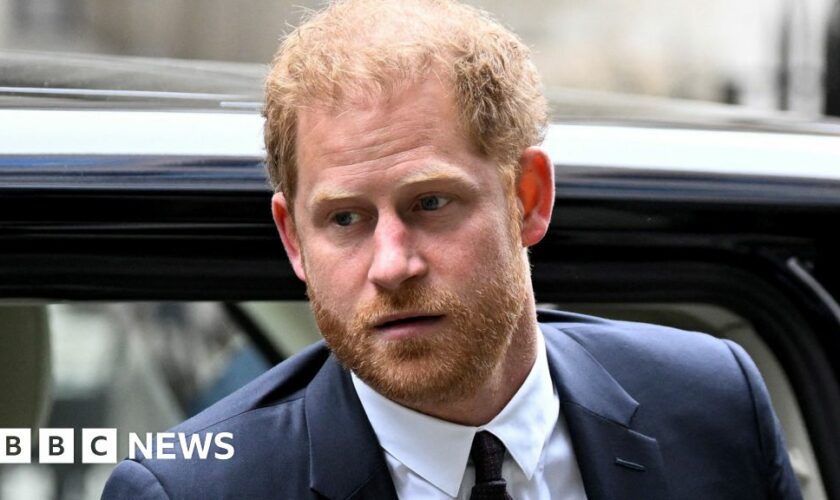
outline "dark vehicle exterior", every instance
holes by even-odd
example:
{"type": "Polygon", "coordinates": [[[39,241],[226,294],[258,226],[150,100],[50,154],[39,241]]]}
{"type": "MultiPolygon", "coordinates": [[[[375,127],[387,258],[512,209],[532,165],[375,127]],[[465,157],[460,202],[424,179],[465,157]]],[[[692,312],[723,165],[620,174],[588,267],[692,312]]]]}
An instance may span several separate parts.
{"type": "MultiPolygon", "coordinates": [[[[793,460],[807,497],[840,499],[840,213],[840,124],[698,104],[568,92],[553,96],[555,115],[545,143],[557,172],[557,201],[550,234],[532,251],[533,275],[538,302],[704,330],[709,316],[740,318],[779,365],[781,385],[789,385],[792,398],[773,398],[784,424],[788,412],[778,407],[790,403],[802,420],[803,457],[793,460]]],[[[303,301],[305,292],[287,263],[269,213],[270,192],[262,168],[261,67],[18,53],[0,54],[0,265],[0,299],[11,305],[21,302],[194,301],[303,301]]],[[[248,330],[266,358],[274,361],[283,357],[253,324],[248,330]]],[[[789,440],[799,449],[799,431],[786,429],[789,440]]],[[[764,373],[772,392],[776,378],[764,373]]]]}

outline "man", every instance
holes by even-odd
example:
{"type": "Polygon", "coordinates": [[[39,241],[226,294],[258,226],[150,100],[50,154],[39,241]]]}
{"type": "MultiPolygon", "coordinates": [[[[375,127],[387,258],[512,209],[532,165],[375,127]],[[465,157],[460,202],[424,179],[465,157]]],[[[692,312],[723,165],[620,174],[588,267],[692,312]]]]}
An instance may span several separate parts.
{"type": "Polygon", "coordinates": [[[553,165],[538,145],[546,120],[545,102],[527,50],[515,36],[475,9],[444,0],[352,0],[332,5],[297,28],[281,45],[266,85],[265,128],[268,170],[277,191],[272,200],[273,216],[295,273],[305,284],[324,341],[281,364],[251,384],[174,430],[189,433],[232,432],[236,451],[232,460],[150,460],[122,462],[108,482],[103,498],[425,498],[699,499],[800,498],[764,386],[754,365],[738,346],[703,335],[546,311],[538,324],[526,249],[540,241],[548,229],[554,198],[553,165]]]}

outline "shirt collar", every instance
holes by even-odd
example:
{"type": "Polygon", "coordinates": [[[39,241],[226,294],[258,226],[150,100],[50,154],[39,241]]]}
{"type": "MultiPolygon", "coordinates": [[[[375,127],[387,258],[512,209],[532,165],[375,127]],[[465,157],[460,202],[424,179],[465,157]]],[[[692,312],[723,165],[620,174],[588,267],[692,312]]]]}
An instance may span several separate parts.
{"type": "Polygon", "coordinates": [[[528,479],[533,476],[544,448],[559,417],[559,399],[551,381],[542,332],[537,333],[537,355],[534,365],[522,385],[501,412],[487,424],[481,427],[459,425],[420,413],[398,404],[382,396],[352,373],[352,380],[366,414],[383,449],[408,468],[450,496],[457,496],[465,472],[474,435],[477,431],[488,430],[499,438],[528,479]]]}

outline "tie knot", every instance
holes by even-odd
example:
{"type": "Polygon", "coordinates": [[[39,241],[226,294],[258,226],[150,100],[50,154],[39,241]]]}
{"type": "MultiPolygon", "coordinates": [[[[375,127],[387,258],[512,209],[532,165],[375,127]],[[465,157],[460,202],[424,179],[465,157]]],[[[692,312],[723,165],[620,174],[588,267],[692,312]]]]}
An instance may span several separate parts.
{"type": "Polygon", "coordinates": [[[505,451],[505,446],[496,436],[487,431],[483,431],[476,434],[474,438],[470,453],[472,459],[475,467],[476,477],[476,482],[481,483],[502,480],[501,474],[505,451]]]}

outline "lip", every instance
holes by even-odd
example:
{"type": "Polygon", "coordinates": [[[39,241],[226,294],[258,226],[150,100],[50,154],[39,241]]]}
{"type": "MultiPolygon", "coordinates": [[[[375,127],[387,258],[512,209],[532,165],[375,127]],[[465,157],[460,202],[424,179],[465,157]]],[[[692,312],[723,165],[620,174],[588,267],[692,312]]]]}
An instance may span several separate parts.
{"type": "Polygon", "coordinates": [[[430,332],[436,329],[444,318],[444,315],[424,312],[407,312],[385,316],[378,320],[374,326],[375,330],[383,337],[388,340],[395,339],[419,336],[430,332]]]}

